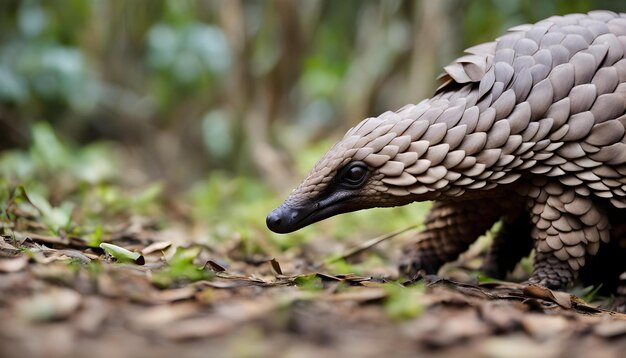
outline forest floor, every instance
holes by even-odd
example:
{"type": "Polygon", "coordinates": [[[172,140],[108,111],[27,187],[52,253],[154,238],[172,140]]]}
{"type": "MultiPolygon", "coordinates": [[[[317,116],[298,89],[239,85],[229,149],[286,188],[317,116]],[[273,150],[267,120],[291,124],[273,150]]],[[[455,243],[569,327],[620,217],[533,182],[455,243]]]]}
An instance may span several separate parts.
{"type": "MultiPolygon", "coordinates": [[[[367,275],[333,271],[328,264],[307,256],[306,249],[296,250],[280,259],[247,254],[241,240],[234,239],[215,247],[187,241],[185,230],[161,230],[145,217],[133,216],[101,238],[110,244],[105,251],[88,238],[69,234],[51,235],[33,215],[21,210],[27,202],[23,200],[19,206],[17,193],[5,208],[12,220],[3,224],[11,227],[11,235],[5,235],[0,242],[0,346],[3,357],[172,357],[337,357],[424,356],[555,357],[618,356],[626,350],[626,316],[602,309],[568,293],[551,291],[541,287],[502,282],[476,282],[471,268],[477,258],[470,253],[453,267],[447,269],[448,279],[427,278],[413,282],[397,281],[393,262],[382,262],[367,275]]],[[[375,248],[370,243],[347,250],[333,260],[357,260],[375,248]]],[[[384,247],[389,236],[375,241],[384,247]]]]}
{"type": "MultiPolygon", "coordinates": [[[[554,292],[542,287],[490,280],[480,274],[481,260],[492,237],[491,232],[480,238],[459,260],[442,268],[439,277],[425,277],[411,281],[399,276],[396,267],[401,247],[412,239],[430,204],[416,204],[394,209],[372,209],[327,220],[289,235],[275,235],[265,228],[264,216],[281,199],[257,180],[214,173],[185,192],[169,192],[158,183],[134,187],[121,181],[132,177],[135,166],[106,161],[110,149],[99,145],[76,149],[63,146],[47,128],[28,151],[15,151],[0,157],[0,308],[0,357],[371,357],[389,356],[536,357],[618,357],[626,351],[626,315],[609,311],[612,299],[599,294],[598,287],[576,287],[568,292],[554,292]]],[[[522,283],[532,268],[532,257],[522,260],[508,279],[522,283]]],[[[311,153],[297,161],[307,167],[320,153],[311,153]]]]}

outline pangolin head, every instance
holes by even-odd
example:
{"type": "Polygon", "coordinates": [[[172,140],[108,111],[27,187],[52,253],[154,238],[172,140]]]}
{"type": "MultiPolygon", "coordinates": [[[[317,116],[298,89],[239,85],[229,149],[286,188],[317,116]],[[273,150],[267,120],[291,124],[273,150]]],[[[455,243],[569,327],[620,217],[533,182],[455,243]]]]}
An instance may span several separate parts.
{"type": "Polygon", "coordinates": [[[431,165],[428,161],[419,161],[419,155],[427,150],[429,142],[425,141],[416,141],[429,127],[429,122],[403,118],[394,112],[387,112],[378,117],[366,119],[353,128],[319,160],[299,186],[293,190],[281,206],[271,212],[266,218],[267,228],[278,233],[288,233],[335,215],[375,207],[384,207],[402,205],[418,200],[426,200],[428,194],[433,190],[418,182],[415,174],[426,171],[431,165]]]}

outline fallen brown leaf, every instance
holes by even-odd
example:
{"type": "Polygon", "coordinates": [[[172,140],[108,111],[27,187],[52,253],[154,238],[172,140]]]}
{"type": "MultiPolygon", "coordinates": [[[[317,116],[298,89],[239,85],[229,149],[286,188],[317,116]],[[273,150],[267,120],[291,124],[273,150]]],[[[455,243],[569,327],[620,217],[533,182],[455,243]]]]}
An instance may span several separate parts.
{"type": "Polygon", "coordinates": [[[17,257],[11,258],[4,258],[0,259],[0,272],[10,273],[11,272],[16,272],[21,271],[27,267],[28,263],[28,257],[22,255],[17,257]]]}
{"type": "Polygon", "coordinates": [[[530,297],[542,299],[553,302],[564,308],[572,308],[572,299],[573,295],[565,292],[551,290],[543,286],[534,284],[530,284],[523,289],[524,294],[530,297]]]}
{"type": "Polygon", "coordinates": [[[172,245],[172,243],[168,241],[158,241],[160,242],[155,242],[142,249],[141,252],[143,255],[147,255],[155,252],[164,250],[168,248],[172,245]]]}
{"type": "Polygon", "coordinates": [[[480,348],[478,356],[485,357],[502,357],[519,358],[534,357],[538,358],[559,357],[564,356],[563,352],[564,348],[561,342],[557,341],[549,341],[539,342],[529,337],[522,334],[513,334],[515,335],[489,337],[483,343],[480,348]]]}
{"type": "Polygon", "coordinates": [[[527,313],[521,317],[521,324],[525,331],[537,339],[546,340],[557,336],[561,336],[568,330],[571,334],[572,328],[576,326],[571,322],[562,316],[556,315],[549,315],[534,313],[527,313]]]}
{"type": "Polygon", "coordinates": [[[208,260],[205,265],[205,267],[208,266],[215,272],[222,272],[226,271],[226,269],[212,260],[208,260]]]}
{"type": "Polygon", "coordinates": [[[269,261],[270,263],[272,268],[277,275],[283,275],[283,273],[279,263],[278,262],[275,258],[273,258],[269,261]]]}
{"type": "Polygon", "coordinates": [[[171,302],[183,300],[191,298],[196,294],[197,290],[193,285],[188,285],[183,287],[175,289],[169,289],[165,290],[155,291],[151,294],[151,298],[156,302],[171,302]]]}
{"type": "Polygon", "coordinates": [[[17,302],[16,308],[20,316],[30,321],[47,321],[67,318],[76,312],[82,300],[80,294],[73,290],[62,288],[53,288],[46,292],[38,293],[24,300],[17,302]]]}
{"type": "Polygon", "coordinates": [[[235,328],[236,324],[232,321],[224,318],[208,316],[208,317],[195,318],[186,320],[177,321],[159,330],[159,334],[164,337],[174,340],[186,340],[198,338],[209,337],[226,334],[235,328]]]}
{"type": "Polygon", "coordinates": [[[601,337],[606,338],[613,338],[620,337],[626,335],[626,321],[605,321],[596,325],[593,330],[595,334],[601,337]]]}
{"type": "Polygon", "coordinates": [[[8,241],[11,240],[10,236],[5,236],[0,239],[0,249],[3,250],[7,250],[11,252],[13,252],[17,251],[17,248],[9,243],[8,241]]]}
{"type": "Polygon", "coordinates": [[[60,249],[62,250],[51,249],[41,245],[41,251],[45,253],[56,254],[54,257],[55,260],[61,260],[69,258],[75,259],[84,264],[91,262],[91,259],[81,252],[82,251],[71,249],[60,249]]]}
{"type": "Polygon", "coordinates": [[[105,300],[96,296],[92,296],[83,298],[82,307],[73,322],[74,326],[81,332],[92,335],[96,334],[100,330],[111,311],[110,304],[105,300]]]}
{"type": "Polygon", "coordinates": [[[197,314],[201,306],[194,302],[183,302],[185,303],[171,304],[164,304],[148,308],[133,315],[130,319],[130,323],[134,328],[144,330],[158,330],[165,326],[177,321],[191,317],[197,314]]]}
{"type": "Polygon", "coordinates": [[[36,243],[42,244],[46,244],[55,245],[55,244],[62,245],[66,245],[70,242],[68,239],[55,236],[40,235],[40,234],[25,232],[14,232],[15,237],[18,241],[22,242],[29,239],[36,243]]]}
{"type": "Polygon", "coordinates": [[[375,301],[380,300],[387,297],[388,293],[384,289],[380,288],[376,288],[354,287],[349,290],[341,292],[334,294],[329,294],[321,296],[321,299],[329,301],[347,301],[364,302],[375,301]]]}

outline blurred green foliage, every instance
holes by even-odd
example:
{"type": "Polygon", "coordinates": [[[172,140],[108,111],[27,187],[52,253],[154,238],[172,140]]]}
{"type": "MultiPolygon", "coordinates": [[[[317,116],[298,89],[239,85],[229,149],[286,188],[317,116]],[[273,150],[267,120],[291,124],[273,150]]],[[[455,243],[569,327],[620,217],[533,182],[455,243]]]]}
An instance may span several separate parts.
{"type": "Polygon", "coordinates": [[[425,292],[425,286],[422,282],[408,286],[403,286],[396,283],[389,283],[385,285],[388,296],[385,302],[385,309],[390,317],[397,320],[404,320],[413,318],[419,315],[424,309],[423,297],[425,292]]]}
{"type": "MultiPolygon", "coordinates": [[[[62,135],[82,144],[108,138],[133,149],[148,178],[158,177],[188,185],[213,169],[255,176],[269,171],[253,153],[266,143],[289,154],[302,150],[302,144],[315,145],[321,137],[337,138],[341,132],[361,119],[424,97],[435,87],[434,78],[440,67],[461,53],[461,49],[494,38],[508,27],[553,15],[601,8],[623,10],[622,2],[602,0],[514,1],[493,0],[402,1],[246,1],[157,0],[145,2],[71,0],[67,1],[11,0],[0,3],[0,147],[28,144],[33,123],[43,120],[52,124],[62,135]],[[414,71],[411,66],[421,58],[433,58],[432,64],[414,71]],[[420,35],[425,31],[445,32],[447,39],[420,35]],[[437,39],[437,53],[418,51],[437,39]],[[168,140],[177,150],[170,150],[163,142],[168,140]],[[421,24],[433,24],[436,28],[422,29],[421,24]],[[186,158],[172,164],[173,156],[186,158]]],[[[274,171],[283,170],[292,162],[283,157],[274,171]]],[[[263,174],[263,180],[278,181],[273,174],[263,174]]]]}
{"type": "Polygon", "coordinates": [[[0,154],[0,196],[3,219],[9,222],[16,218],[9,217],[6,209],[7,205],[17,205],[20,209],[45,226],[49,232],[54,234],[81,235],[90,236],[95,247],[99,244],[103,232],[103,224],[115,217],[127,217],[131,215],[152,215],[157,219],[162,217],[162,186],[157,182],[131,190],[123,188],[120,184],[120,159],[111,148],[111,143],[98,142],[80,147],[66,144],[59,139],[48,123],[40,122],[32,127],[32,142],[29,148],[9,151],[0,154]]]}
{"type": "Polygon", "coordinates": [[[194,264],[193,261],[198,256],[199,248],[190,248],[188,249],[178,248],[174,254],[168,261],[168,265],[156,271],[152,278],[154,283],[161,287],[168,287],[177,282],[185,282],[203,280],[209,279],[213,277],[214,273],[194,264]]]}
{"type": "MultiPolygon", "coordinates": [[[[162,226],[172,225],[161,211],[173,201],[189,202],[192,222],[211,228],[198,234],[208,243],[221,243],[236,236],[243,238],[250,253],[268,251],[268,246],[285,251],[294,246],[326,238],[357,241],[414,224],[426,211],[428,203],[393,209],[377,209],[341,216],[285,236],[269,233],[264,226],[264,215],[278,203],[344,131],[362,119],[425,97],[437,86],[434,79],[442,66],[460,54],[463,48],[495,38],[508,27],[554,15],[598,9],[624,10],[623,1],[587,0],[373,1],[241,1],[160,0],[144,1],[50,0],[1,1],[0,6],[0,191],[2,202],[14,200],[40,218],[51,232],[73,232],[91,236],[95,244],[101,241],[108,218],[141,215],[155,217],[162,226]],[[22,185],[25,193],[15,192],[22,185]]],[[[338,270],[360,271],[358,266],[338,261],[338,270]]]]}
{"type": "Polygon", "coordinates": [[[30,181],[35,182],[52,179],[58,181],[64,179],[80,181],[93,184],[109,180],[114,177],[117,169],[112,159],[110,144],[100,142],[87,145],[78,148],[62,143],[50,125],[45,122],[38,122],[32,126],[32,141],[30,147],[26,150],[16,150],[3,153],[0,157],[0,170],[6,180],[15,181],[30,181]]]}

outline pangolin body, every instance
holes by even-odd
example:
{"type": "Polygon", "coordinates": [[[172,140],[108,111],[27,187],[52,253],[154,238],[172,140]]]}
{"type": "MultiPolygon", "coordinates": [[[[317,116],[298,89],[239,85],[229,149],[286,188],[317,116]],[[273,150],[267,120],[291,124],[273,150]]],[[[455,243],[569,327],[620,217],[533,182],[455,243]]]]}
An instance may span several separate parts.
{"type": "Polygon", "coordinates": [[[501,276],[534,246],[536,251],[534,272],[531,281],[554,287],[561,287],[572,282],[589,257],[595,255],[601,244],[610,241],[612,222],[626,216],[626,197],[626,15],[605,11],[552,17],[532,25],[517,26],[495,41],[466,49],[467,54],[444,68],[443,83],[432,98],[364,120],[353,128],[320,159],[308,175],[279,208],[267,216],[268,227],[277,232],[289,232],[336,214],[368,208],[403,205],[416,201],[433,200],[433,206],[418,240],[407,252],[401,268],[410,274],[420,270],[436,272],[443,263],[454,259],[498,220],[502,220],[502,230],[497,234],[485,265],[489,273],[501,276]]]}

